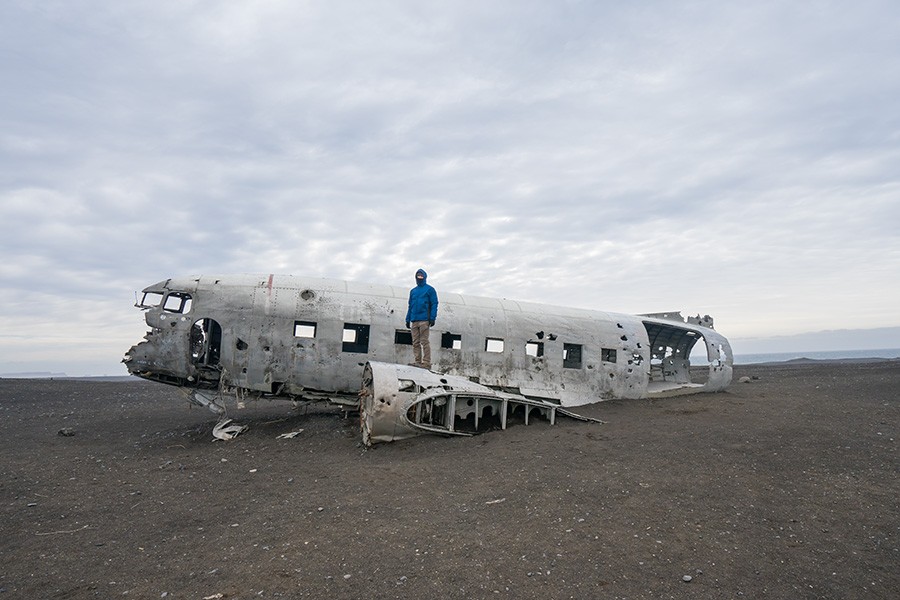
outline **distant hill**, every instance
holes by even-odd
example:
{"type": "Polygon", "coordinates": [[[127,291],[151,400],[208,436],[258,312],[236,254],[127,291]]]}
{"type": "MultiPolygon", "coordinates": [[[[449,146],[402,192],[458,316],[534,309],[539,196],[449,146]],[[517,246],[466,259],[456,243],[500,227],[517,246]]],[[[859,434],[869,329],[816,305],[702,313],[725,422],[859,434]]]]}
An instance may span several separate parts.
{"type": "Polygon", "coordinates": [[[866,364],[876,362],[897,362],[899,359],[883,358],[852,358],[830,359],[813,359],[804,357],[787,360],[782,363],[773,363],[776,364],[786,364],[788,365],[803,364],[839,363],[846,364],[866,364]]]}
{"type": "Polygon", "coordinates": [[[829,330],[794,335],[753,338],[734,338],[730,339],[735,354],[747,354],[789,352],[855,350],[900,348],[900,327],[884,327],[886,328],[829,330]]]}
{"type": "Polygon", "coordinates": [[[31,379],[54,378],[66,378],[68,377],[66,373],[43,372],[20,372],[18,373],[4,373],[0,374],[0,378],[23,378],[31,379]]]}
{"type": "Polygon", "coordinates": [[[131,375],[101,376],[69,376],[65,373],[43,372],[20,372],[18,373],[4,373],[0,374],[0,379],[55,379],[78,380],[101,381],[145,381],[131,375]]]}

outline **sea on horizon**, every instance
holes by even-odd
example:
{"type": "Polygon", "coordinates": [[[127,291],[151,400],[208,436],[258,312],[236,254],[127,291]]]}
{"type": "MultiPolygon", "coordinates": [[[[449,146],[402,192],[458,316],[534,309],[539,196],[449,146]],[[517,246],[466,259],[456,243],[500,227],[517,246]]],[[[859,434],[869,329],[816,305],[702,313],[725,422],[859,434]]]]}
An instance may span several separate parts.
{"type": "Polygon", "coordinates": [[[797,359],[828,360],[875,358],[890,359],[900,358],[900,348],[892,348],[890,349],[858,350],[810,351],[767,353],[752,353],[744,354],[736,353],[734,357],[734,363],[739,365],[746,364],[777,362],[784,362],[797,359]]]}

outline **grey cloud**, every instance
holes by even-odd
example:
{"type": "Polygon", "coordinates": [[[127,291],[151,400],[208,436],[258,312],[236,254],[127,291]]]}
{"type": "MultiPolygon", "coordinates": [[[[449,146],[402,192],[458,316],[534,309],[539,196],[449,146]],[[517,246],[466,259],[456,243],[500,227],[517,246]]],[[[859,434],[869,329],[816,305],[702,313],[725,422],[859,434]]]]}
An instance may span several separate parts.
{"type": "MultiPolygon", "coordinates": [[[[406,286],[415,267],[426,266],[441,289],[627,311],[680,308],[713,312],[733,332],[831,322],[837,305],[855,305],[866,327],[893,314],[877,298],[897,295],[897,283],[883,274],[897,269],[898,144],[900,121],[896,35],[900,12],[888,2],[748,3],[434,2],[171,4],[148,2],[98,3],[87,1],[4,5],[0,10],[0,57],[9,92],[0,99],[0,216],[4,229],[0,283],[18,316],[68,323],[71,311],[46,299],[57,295],[118,311],[129,307],[108,300],[170,275],[261,271],[368,279],[406,286]]],[[[0,329],[12,331],[8,315],[0,329]]]]}

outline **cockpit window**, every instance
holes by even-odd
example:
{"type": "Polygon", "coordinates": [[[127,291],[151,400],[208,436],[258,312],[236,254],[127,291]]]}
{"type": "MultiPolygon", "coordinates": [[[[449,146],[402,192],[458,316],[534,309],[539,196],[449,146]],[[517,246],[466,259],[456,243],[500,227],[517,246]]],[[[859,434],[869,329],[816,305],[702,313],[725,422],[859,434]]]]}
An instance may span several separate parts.
{"type": "Polygon", "coordinates": [[[139,306],[146,308],[150,308],[158,306],[162,302],[163,294],[159,292],[145,292],[139,306]]]}
{"type": "Polygon", "coordinates": [[[192,303],[192,299],[189,294],[178,292],[170,292],[166,297],[163,309],[168,312],[179,313],[186,313],[190,311],[192,303]]]}

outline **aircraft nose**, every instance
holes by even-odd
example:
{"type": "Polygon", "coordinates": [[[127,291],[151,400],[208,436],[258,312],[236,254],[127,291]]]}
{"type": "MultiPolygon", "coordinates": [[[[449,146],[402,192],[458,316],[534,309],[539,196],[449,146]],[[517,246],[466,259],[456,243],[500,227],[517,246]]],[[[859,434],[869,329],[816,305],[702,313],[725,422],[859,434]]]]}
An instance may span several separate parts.
{"type": "Polygon", "coordinates": [[[149,370],[153,361],[150,355],[150,344],[146,341],[142,341],[129,349],[125,354],[121,362],[125,364],[129,372],[133,374],[149,370]]]}
{"type": "Polygon", "coordinates": [[[127,368],[130,373],[134,373],[136,369],[135,358],[138,345],[134,345],[124,355],[121,362],[125,364],[127,368]]]}

